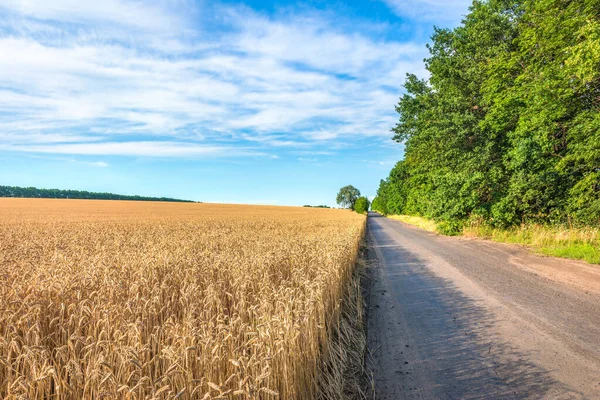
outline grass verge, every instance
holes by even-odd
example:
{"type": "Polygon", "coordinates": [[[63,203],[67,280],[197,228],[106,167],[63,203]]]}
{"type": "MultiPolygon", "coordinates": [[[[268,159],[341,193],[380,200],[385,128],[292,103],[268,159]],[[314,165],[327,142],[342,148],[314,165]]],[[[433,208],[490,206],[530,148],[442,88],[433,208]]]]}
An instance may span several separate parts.
{"type": "Polygon", "coordinates": [[[428,231],[438,233],[437,228],[437,224],[435,221],[425,218],[417,216],[405,215],[389,215],[386,217],[393,219],[415,226],[428,231]]]}
{"type": "MultiPolygon", "coordinates": [[[[586,261],[593,264],[600,264],[600,229],[591,227],[581,228],[572,228],[564,226],[548,226],[531,224],[505,229],[493,228],[478,224],[466,225],[462,230],[461,234],[467,237],[480,238],[505,243],[521,244],[529,247],[538,253],[545,255],[586,261]]],[[[387,218],[395,219],[432,232],[443,233],[435,221],[422,217],[403,215],[391,215],[387,218]]]]}
{"type": "Polygon", "coordinates": [[[501,229],[475,225],[466,227],[462,230],[464,236],[488,239],[499,242],[521,244],[532,248],[537,252],[545,255],[586,261],[593,264],[600,264],[600,230],[596,228],[572,228],[560,226],[527,225],[506,229],[501,229]]]}

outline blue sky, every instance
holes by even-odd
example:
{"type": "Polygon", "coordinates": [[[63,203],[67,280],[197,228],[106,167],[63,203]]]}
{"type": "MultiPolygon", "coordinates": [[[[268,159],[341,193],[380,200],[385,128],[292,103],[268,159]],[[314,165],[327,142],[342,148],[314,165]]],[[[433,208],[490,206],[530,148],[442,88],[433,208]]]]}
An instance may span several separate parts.
{"type": "Polygon", "coordinates": [[[75,0],[0,0],[0,184],[176,197],[208,202],[249,203],[291,205],[334,204],[337,189],[350,183],[367,195],[374,195],[379,182],[402,155],[402,146],[391,141],[391,128],[397,119],[394,109],[407,71],[426,78],[423,61],[433,26],[456,27],[470,2],[463,0],[262,1],[122,0],[87,1],[75,0]]]}

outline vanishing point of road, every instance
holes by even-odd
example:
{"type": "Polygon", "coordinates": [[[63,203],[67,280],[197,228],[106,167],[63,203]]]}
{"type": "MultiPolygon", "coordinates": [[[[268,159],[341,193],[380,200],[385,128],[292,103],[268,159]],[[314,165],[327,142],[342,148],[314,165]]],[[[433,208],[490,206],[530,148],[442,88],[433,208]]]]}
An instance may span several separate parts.
{"type": "Polygon", "coordinates": [[[376,399],[600,399],[600,268],[585,263],[535,255],[520,247],[484,241],[440,236],[370,213],[368,223],[371,265],[368,323],[369,366],[373,374],[376,399]]]}

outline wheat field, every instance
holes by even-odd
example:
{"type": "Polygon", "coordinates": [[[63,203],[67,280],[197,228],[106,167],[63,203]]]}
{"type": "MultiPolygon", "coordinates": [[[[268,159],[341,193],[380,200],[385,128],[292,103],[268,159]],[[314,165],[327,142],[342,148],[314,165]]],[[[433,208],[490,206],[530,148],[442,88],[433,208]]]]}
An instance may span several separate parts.
{"type": "Polygon", "coordinates": [[[339,350],[331,347],[332,336],[339,336],[341,302],[352,283],[353,271],[365,225],[365,217],[348,211],[304,208],[198,204],[29,199],[0,199],[0,399],[255,399],[310,399],[328,397],[319,386],[339,350]]]}

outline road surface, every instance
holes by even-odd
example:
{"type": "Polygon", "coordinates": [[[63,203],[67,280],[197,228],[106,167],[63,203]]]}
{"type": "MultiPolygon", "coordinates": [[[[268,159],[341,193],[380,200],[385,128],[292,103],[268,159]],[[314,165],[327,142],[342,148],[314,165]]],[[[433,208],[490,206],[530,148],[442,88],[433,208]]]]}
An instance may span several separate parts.
{"type": "Polygon", "coordinates": [[[372,261],[368,316],[369,366],[373,373],[376,399],[600,399],[600,268],[580,262],[537,256],[518,246],[500,244],[487,241],[439,236],[402,223],[369,213],[368,231],[372,261]]]}

